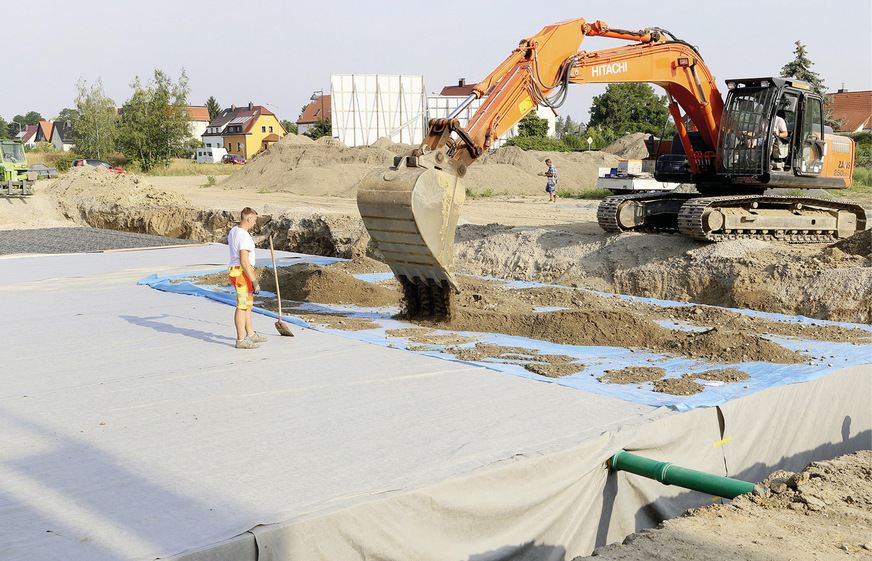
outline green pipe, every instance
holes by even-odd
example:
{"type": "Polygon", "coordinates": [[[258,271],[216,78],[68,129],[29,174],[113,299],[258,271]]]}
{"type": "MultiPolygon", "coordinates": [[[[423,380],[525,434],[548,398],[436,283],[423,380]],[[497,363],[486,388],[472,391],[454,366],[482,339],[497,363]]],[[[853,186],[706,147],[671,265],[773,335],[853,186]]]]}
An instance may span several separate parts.
{"type": "Polygon", "coordinates": [[[622,450],[613,455],[608,463],[611,469],[618,471],[626,471],[656,480],[667,485],[675,485],[720,497],[732,499],[739,495],[752,492],[754,488],[754,484],[743,481],[715,475],[677,466],[667,462],[660,462],[632,454],[622,450]]]}

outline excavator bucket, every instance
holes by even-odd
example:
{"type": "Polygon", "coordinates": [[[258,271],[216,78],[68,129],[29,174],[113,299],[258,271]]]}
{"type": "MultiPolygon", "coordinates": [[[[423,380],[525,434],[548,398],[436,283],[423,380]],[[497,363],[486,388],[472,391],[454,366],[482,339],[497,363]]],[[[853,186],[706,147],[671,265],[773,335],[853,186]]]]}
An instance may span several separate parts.
{"type": "Polygon", "coordinates": [[[358,186],[357,203],[365,226],[393,272],[402,285],[408,314],[412,316],[449,316],[451,307],[451,295],[459,289],[453,273],[453,250],[456,226],[465,197],[465,190],[457,172],[458,166],[440,150],[421,156],[402,156],[395,159],[395,164],[392,168],[375,170],[366,176],[358,186]]]}

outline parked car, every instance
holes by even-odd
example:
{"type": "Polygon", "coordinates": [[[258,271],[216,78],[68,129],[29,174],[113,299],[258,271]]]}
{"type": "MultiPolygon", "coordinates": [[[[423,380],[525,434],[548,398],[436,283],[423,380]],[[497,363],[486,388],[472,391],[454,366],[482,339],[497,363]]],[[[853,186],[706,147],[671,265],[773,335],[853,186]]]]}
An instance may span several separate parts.
{"type": "Polygon", "coordinates": [[[58,172],[56,167],[50,167],[43,164],[33,164],[29,166],[29,171],[37,173],[39,177],[54,178],[58,176],[58,172]]]}
{"type": "Polygon", "coordinates": [[[125,170],[114,166],[102,160],[94,159],[76,159],[71,163],[71,167],[75,167],[79,166],[88,165],[96,167],[104,167],[108,169],[108,171],[116,173],[127,173],[125,170]]]}
{"type": "Polygon", "coordinates": [[[222,163],[226,163],[242,165],[246,164],[245,158],[235,154],[225,154],[222,158],[222,163]]]}

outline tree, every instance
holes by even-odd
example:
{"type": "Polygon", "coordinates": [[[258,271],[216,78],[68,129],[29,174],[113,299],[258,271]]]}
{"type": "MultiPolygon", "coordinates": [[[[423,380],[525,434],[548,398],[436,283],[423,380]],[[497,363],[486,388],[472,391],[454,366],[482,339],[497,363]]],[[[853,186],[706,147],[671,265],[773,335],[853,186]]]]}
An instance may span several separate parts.
{"type": "Polygon", "coordinates": [[[79,115],[78,110],[70,108],[65,108],[60,111],[60,113],[52,120],[60,122],[67,122],[74,123],[77,119],[79,115]]]}
{"type": "Polygon", "coordinates": [[[796,47],[794,51],[795,59],[781,68],[781,77],[788,78],[794,78],[808,83],[814,92],[820,95],[825,95],[825,87],[818,74],[809,68],[815,64],[808,59],[806,48],[799,40],[795,42],[796,47]]]}
{"type": "Polygon", "coordinates": [[[298,134],[298,129],[296,124],[288,120],[282,120],[281,125],[283,126],[287,133],[292,134],[298,134]]]}
{"type": "Polygon", "coordinates": [[[558,117],[556,121],[555,130],[556,136],[562,138],[566,135],[578,135],[583,127],[583,125],[572,120],[571,116],[567,115],[565,119],[558,117]]]}
{"type": "Polygon", "coordinates": [[[72,123],[73,130],[72,134],[76,153],[89,158],[105,159],[116,151],[116,144],[118,137],[118,119],[114,101],[106,96],[100,78],[90,88],[84,79],[80,79],[76,85],[78,92],[76,102],[75,117],[72,123]]]}
{"type": "Polygon", "coordinates": [[[187,98],[190,91],[186,74],[183,68],[178,81],[175,85],[166,73],[156,68],[153,78],[144,85],[137,76],[131,86],[134,91],[123,107],[119,133],[119,140],[122,151],[127,159],[138,163],[143,171],[147,171],[158,165],[167,165],[170,159],[185,150],[185,145],[190,136],[191,124],[187,114],[187,98]]]}
{"type": "MultiPolygon", "coordinates": [[[[8,139],[12,137],[9,132],[10,124],[8,123],[0,115],[0,140],[8,139]]],[[[13,128],[17,128],[17,126],[13,128]]],[[[17,135],[17,129],[16,132],[17,135]]]]}
{"type": "Polygon", "coordinates": [[[588,127],[605,127],[619,137],[636,132],[661,135],[669,116],[666,96],[658,96],[648,84],[640,83],[620,83],[618,84],[609,84],[602,95],[594,97],[590,111],[591,117],[588,127]]]}
{"type": "Polygon", "coordinates": [[[809,84],[814,92],[823,98],[825,107],[824,114],[825,124],[837,129],[843,124],[844,118],[834,119],[832,115],[832,109],[827,109],[826,106],[831,102],[832,96],[826,96],[826,88],[818,73],[810,70],[814,63],[808,58],[806,48],[800,41],[795,41],[794,60],[788,63],[782,67],[780,76],[784,78],[794,78],[805,82],[809,84]]]}
{"type": "Polygon", "coordinates": [[[221,107],[214,96],[210,96],[207,100],[205,104],[209,114],[210,121],[214,120],[222,111],[221,107]]]}
{"type": "Polygon", "coordinates": [[[323,136],[332,136],[332,125],[330,120],[318,119],[311,128],[303,134],[307,136],[315,140],[323,136]]]}
{"type": "Polygon", "coordinates": [[[547,120],[539,118],[534,112],[529,112],[518,124],[518,135],[521,137],[536,137],[543,138],[548,136],[549,124],[547,120]]]}

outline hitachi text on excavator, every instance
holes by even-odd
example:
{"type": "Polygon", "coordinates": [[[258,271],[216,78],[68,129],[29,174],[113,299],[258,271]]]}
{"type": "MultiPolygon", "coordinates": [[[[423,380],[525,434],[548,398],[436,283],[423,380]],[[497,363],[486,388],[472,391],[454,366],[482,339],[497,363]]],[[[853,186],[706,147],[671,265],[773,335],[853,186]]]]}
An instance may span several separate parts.
{"type": "Polygon", "coordinates": [[[843,189],[851,186],[855,143],[825,127],[823,101],[805,82],[772,77],[727,80],[728,95],[724,101],[710,71],[695,48],[660,27],[634,31],[609,28],[605,23],[577,19],[548,26],[535,36],[524,40],[498,68],[476,85],[471,95],[445,119],[432,119],[422,144],[394,161],[394,167],[372,171],[359,183],[357,201],[364,224],[403,288],[408,313],[414,316],[447,315],[457,284],[453,271],[454,233],[466,193],[462,180],[468,167],[538,104],[558,108],[566,98],[569,84],[644,82],[665,88],[677,134],[670,153],[658,157],[654,174],[656,181],[692,184],[698,193],[639,193],[606,197],[598,208],[598,222],[605,231],[675,231],[692,238],[711,241],[744,238],[776,239],[794,243],[824,242],[846,237],[866,227],[865,211],[857,205],[808,197],[787,197],[763,195],[771,187],[843,189]],[[631,42],[615,48],[588,52],[579,50],[584,37],[607,37],[631,42]],[[483,102],[465,129],[455,117],[477,98],[483,102]],[[775,136],[772,129],[787,127],[788,135],[775,136]]]}

